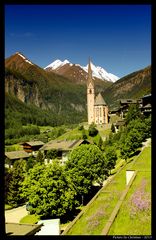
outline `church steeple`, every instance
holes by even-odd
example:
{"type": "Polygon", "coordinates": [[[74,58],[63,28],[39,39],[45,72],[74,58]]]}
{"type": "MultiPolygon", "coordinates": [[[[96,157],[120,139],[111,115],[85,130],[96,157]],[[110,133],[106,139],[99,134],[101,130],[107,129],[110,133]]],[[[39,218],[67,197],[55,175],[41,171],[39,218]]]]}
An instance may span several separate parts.
{"type": "Polygon", "coordinates": [[[90,123],[94,122],[94,100],[95,96],[94,89],[94,83],[92,77],[91,62],[89,58],[88,68],[88,72],[87,87],[87,102],[88,118],[88,124],[92,124],[90,123]]]}
{"type": "Polygon", "coordinates": [[[91,60],[89,56],[88,72],[88,81],[87,85],[89,86],[90,82],[92,86],[93,87],[94,87],[94,83],[92,77],[91,63],[91,60]]]}

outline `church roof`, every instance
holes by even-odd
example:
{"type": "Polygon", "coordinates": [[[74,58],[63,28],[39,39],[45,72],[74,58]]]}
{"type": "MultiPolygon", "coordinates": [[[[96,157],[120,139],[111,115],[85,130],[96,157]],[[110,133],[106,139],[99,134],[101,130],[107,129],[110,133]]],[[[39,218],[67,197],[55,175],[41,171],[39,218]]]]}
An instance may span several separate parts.
{"type": "Polygon", "coordinates": [[[100,92],[97,96],[96,96],[94,105],[107,105],[102,96],[100,92]]]}
{"type": "Polygon", "coordinates": [[[92,78],[92,73],[91,64],[91,60],[89,59],[88,69],[88,73],[87,86],[88,84],[88,87],[91,82],[92,86],[94,86],[94,82],[92,78]]]}

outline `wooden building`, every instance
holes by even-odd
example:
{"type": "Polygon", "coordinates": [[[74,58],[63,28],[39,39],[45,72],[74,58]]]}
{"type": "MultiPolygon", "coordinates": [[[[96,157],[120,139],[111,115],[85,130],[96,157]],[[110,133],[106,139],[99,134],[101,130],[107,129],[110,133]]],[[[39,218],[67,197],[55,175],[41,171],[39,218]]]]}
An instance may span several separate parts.
{"type": "Polygon", "coordinates": [[[149,94],[147,96],[146,94],[143,98],[142,96],[142,105],[141,110],[144,115],[149,116],[152,112],[152,96],[153,95],[149,94]]]}
{"type": "Polygon", "coordinates": [[[142,99],[121,99],[120,102],[120,114],[121,118],[124,118],[126,113],[127,113],[130,106],[133,105],[137,105],[137,103],[140,108],[142,105],[142,99]]]}
{"type": "Polygon", "coordinates": [[[23,150],[28,153],[30,153],[38,151],[44,144],[42,141],[32,141],[28,142],[25,142],[20,145],[23,145],[23,150]]]}

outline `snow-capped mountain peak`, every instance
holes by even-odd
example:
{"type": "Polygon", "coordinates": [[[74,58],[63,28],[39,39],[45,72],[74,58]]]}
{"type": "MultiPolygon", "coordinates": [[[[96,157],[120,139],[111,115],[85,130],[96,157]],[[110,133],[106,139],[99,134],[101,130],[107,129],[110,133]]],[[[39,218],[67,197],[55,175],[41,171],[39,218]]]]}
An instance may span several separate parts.
{"type": "Polygon", "coordinates": [[[62,63],[62,61],[58,59],[56,60],[44,68],[44,69],[51,68],[53,70],[57,69],[57,68],[61,67],[66,64],[71,64],[66,58],[62,63]]]}
{"type": "MultiPolygon", "coordinates": [[[[100,79],[109,81],[114,82],[118,80],[119,78],[113,74],[107,72],[104,68],[97,66],[95,66],[91,61],[92,76],[95,77],[100,78],[100,79]]],[[[88,63],[87,66],[81,66],[81,69],[82,67],[84,71],[88,72],[88,63]]]]}
{"type": "MultiPolygon", "coordinates": [[[[92,63],[91,62],[92,76],[100,79],[105,80],[112,82],[114,82],[118,80],[119,78],[113,74],[112,73],[108,73],[105,69],[99,66],[96,66],[92,63]]],[[[46,69],[57,70],[57,73],[61,67],[67,64],[71,65],[70,66],[74,65],[67,60],[67,59],[63,61],[62,61],[58,59],[56,60],[44,68],[46,71],[46,69]]],[[[86,66],[82,66],[79,64],[73,64],[78,67],[79,67],[84,70],[84,71],[88,73],[88,63],[86,66]]]]}

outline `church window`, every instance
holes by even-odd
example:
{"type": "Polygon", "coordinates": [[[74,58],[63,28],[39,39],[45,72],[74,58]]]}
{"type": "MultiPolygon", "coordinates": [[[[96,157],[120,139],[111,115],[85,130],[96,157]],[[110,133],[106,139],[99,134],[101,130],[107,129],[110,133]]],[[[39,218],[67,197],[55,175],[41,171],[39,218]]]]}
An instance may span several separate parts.
{"type": "Polygon", "coordinates": [[[103,110],[104,116],[105,118],[105,107],[103,110]]]}
{"type": "Polygon", "coordinates": [[[100,118],[101,116],[101,108],[99,108],[100,112],[100,118]]]}
{"type": "Polygon", "coordinates": [[[89,93],[92,94],[92,90],[90,88],[89,93]]]}

